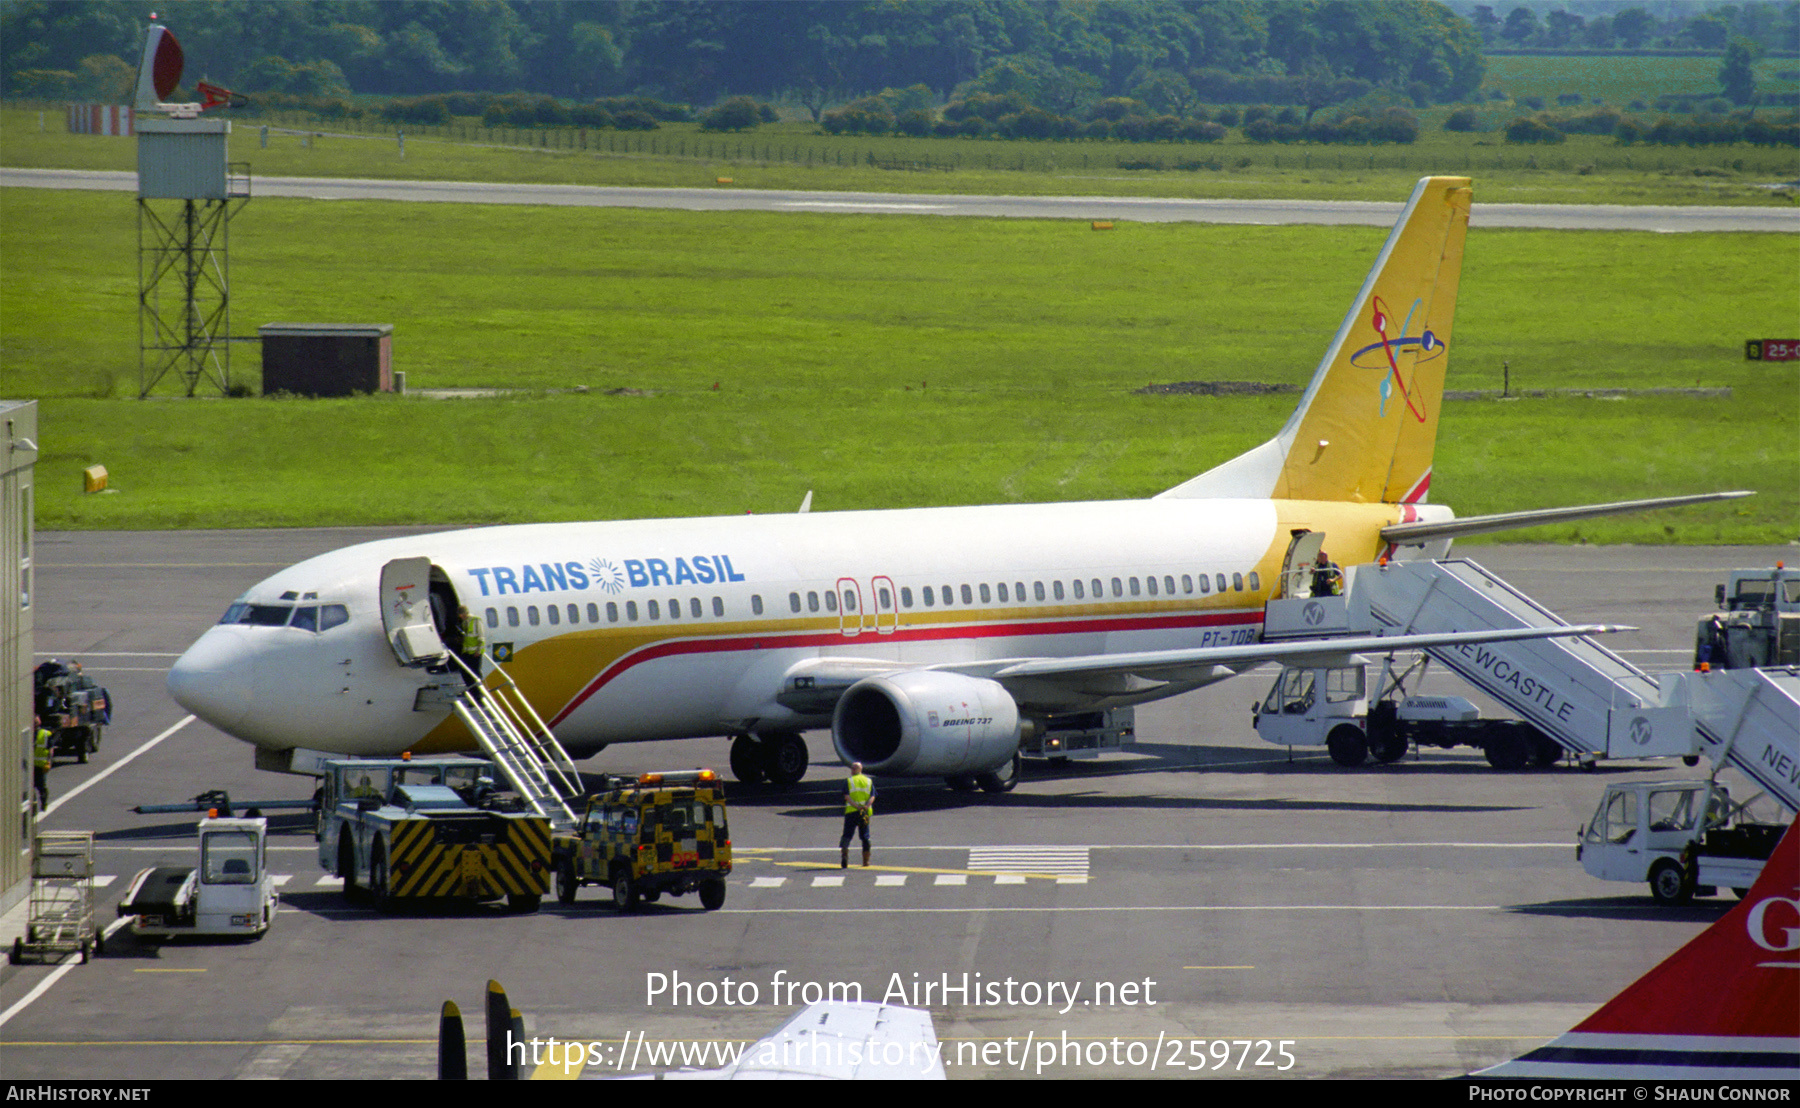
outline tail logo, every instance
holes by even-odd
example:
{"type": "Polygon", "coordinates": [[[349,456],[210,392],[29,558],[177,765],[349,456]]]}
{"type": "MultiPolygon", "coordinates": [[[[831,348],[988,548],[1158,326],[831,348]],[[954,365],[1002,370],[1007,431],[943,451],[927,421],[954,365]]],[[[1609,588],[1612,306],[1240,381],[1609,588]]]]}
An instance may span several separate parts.
{"type": "Polygon", "coordinates": [[[1386,303],[1377,295],[1373,301],[1372,327],[1382,340],[1355,351],[1351,357],[1351,364],[1359,368],[1380,370],[1383,374],[1379,387],[1380,400],[1379,415],[1385,418],[1386,406],[1397,388],[1409,411],[1417,422],[1424,423],[1428,417],[1412,395],[1398,365],[1398,353],[1416,347],[1413,363],[1432,360],[1445,356],[1447,346],[1427,327],[1418,338],[1406,337],[1414,314],[1423,302],[1416,299],[1401,327],[1398,337],[1389,337],[1388,330],[1391,317],[1386,303]]]}
{"type": "Polygon", "coordinates": [[[1789,906],[1791,913],[1800,913],[1800,900],[1782,897],[1769,897],[1756,904],[1746,918],[1746,929],[1751,940],[1759,947],[1772,953],[1791,953],[1800,950],[1800,928],[1790,926],[1774,928],[1779,932],[1785,932],[1785,938],[1778,941],[1769,933],[1771,929],[1765,923],[1765,915],[1770,907],[1777,904],[1789,906]]]}

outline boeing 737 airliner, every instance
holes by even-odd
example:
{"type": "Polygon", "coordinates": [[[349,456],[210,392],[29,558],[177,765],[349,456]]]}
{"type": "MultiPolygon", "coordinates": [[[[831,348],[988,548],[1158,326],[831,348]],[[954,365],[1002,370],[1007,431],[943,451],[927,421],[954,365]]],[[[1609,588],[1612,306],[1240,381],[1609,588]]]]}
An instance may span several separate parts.
{"type": "MultiPolygon", "coordinates": [[[[1467,178],[1421,179],[1292,417],[1272,441],[1148,500],[507,526],[361,544],[300,563],[252,587],[174,666],[167,684],[176,701],[218,728],[258,747],[258,765],[285,769],[295,750],[378,755],[473,748],[474,740],[448,704],[462,680],[441,666],[460,606],[483,620],[492,665],[502,666],[575,757],[627,741],[734,735],[732,766],[739,776],[792,784],[808,766],[802,730],[830,725],[837,753],[877,774],[939,776],[996,790],[1011,787],[1021,738],[1055,715],[1125,706],[1182,693],[1254,665],[1316,654],[1317,645],[1260,642],[1264,608],[1323,534],[1340,563],[1440,555],[1455,534],[1545,522],[1540,512],[1460,521],[1427,499],[1471,195],[1467,178]]],[[[1333,641],[1333,651],[1408,649],[1477,635],[1333,641]]],[[[1559,509],[1564,518],[1622,508],[1559,509]]]]}

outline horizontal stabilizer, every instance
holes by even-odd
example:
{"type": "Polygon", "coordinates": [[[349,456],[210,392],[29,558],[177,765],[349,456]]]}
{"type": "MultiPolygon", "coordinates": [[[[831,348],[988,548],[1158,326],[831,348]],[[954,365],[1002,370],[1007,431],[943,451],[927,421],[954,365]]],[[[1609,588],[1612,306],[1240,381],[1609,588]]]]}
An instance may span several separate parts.
{"type": "Polygon", "coordinates": [[[1495,514],[1432,522],[1402,523],[1382,528],[1381,537],[1384,541],[1399,545],[1410,545],[1438,539],[1524,528],[1593,517],[1654,510],[1752,496],[1754,491],[1734,491],[1495,514]]]}

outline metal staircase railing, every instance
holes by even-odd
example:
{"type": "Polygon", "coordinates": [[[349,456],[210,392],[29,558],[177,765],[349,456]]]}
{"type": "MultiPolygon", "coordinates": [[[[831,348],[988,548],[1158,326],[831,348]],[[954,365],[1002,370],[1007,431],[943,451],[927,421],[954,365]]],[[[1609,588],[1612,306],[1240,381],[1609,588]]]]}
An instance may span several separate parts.
{"type": "Polygon", "coordinates": [[[572,806],[582,794],[580,777],[570,756],[499,663],[493,665],[501,681],[493,687],[482,686],[479,677],[454,652],[447,655],[473,682],[455,700],[452,708],[483,749],[533,810],[548,819],[555,830],[571,830],[578,821],[572,806]]]}

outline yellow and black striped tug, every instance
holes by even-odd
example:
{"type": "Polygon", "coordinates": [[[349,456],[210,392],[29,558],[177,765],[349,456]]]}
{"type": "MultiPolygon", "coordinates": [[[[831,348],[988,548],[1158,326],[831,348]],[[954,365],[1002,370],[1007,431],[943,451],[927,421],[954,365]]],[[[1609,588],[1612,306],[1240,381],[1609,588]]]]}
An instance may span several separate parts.
{"type": "Polygon", "coordinates": [[[698,891],[702,907],[710,911],[723,906],[732,859],[723,783],[712,769],[702,769],[610,778],[604,790],[592,797],[574,832],[555,836],[553,850],[559,902],[572,905],[582,884],[608,886],[615,908],[632,912],[641,901],[653,902],[665,893],[674,896],[698,891]]]}
{"type": "Polygon", "coordinates": [[[452,756],[417,759],[365,759],[326,762],[319,813],[319,860],[322,867],[343,879],[345,897],[356,900],[365,893],[384,912],[402,903],[435,899],[504,900],[513,911],[536,912],[550,884],[551,838],[548,819],[527,809],[518,795],[499,789],[496,767],[484,759],[452,756]]]}

